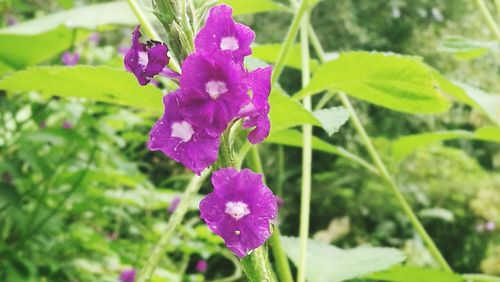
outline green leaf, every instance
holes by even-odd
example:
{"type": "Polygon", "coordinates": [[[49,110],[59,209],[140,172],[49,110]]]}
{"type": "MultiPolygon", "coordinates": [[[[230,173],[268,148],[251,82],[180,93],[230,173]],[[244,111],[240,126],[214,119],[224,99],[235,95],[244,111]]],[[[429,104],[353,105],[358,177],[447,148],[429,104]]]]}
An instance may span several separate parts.
{"type": "Polygon", "coordinates": [[[13,74],[0,81],[0,89],[6,90],[13,93],[32,91],[36,91],[49,96],[73,97],[82,98],[138,108],[148,110],[157,113],[162,112],[162,94],[159,89],[151,85],[143,87],[140,86],[133,75],[121,69],[106,67],[81,66],[69,67],[55,66],[57,67],[33,67],[13,74]]]}
{"type": "Polygon", "coordinates": [[[397,266],[388,270],[379,272],[363,277],[369,279],[385,281],[404,282],[423,282],[421,281],[430,282],[462,282],[463,278],[459,274],[445,272],[437,269],[423,268],[414,267],[408,266],[397,266]]]}
{"type": "Polygon", "coordinates": [[[128,5],[125,1],[117,1],[113,2],[91,5],[51,14],[47,16],[35,19],[13,26],[4,29],[0,29],[0,34],[19,34],[32,35],[46,32],[57,28],[63,26],[69,29],[76,28],[94,30],[100,27],[106,27],[110,25],[125,25],[129,26],[139,23],[128,5]]]}
{"type": "Polygon", "coordinates": [[[432,76],[442,92],[446,95],[450,96],[454,98],[458,101],[469,105],[474,107],[478,106],[476,102],[468,96],[466,92],[462,88],[451,82],[445,77],[436,70],[432,68],[430,68],[432,76]]]}
{"type": "Polygon", "coordinates": [[[475,132],[471,132],[462,130],[446,131],[425,133],[401,137],[392,143],[392,154],[396,161],[400,161],[409,155],[418,148],[436,142],[454,139],[474,139],[493,142],[500,142],[500,128],[496,127],[485,127],[477,129],[475,132]]]}
{"type": "Polygon", "coordinates": [[[500,96],[498,95],[489,94],[479,89],[466,84],[461,83],[457,83],[465,92],[475,103],[474,105],[481,110],[493,121],[498,125],[500,125],[500,96]]]}
{"type": "Polygon", "coordinates": [[[22,69],[32,65],[38,64],[58,54],[67,49],[71,46],[72,36],[70,30],[64,27],[60,27],[53,30],[43,33],[35,35],[15,34],[0,34],[0,75],[14,69],[22,69]]]}
{"type": "Polygon", "coordinates": [[[463,277],[469,282],[469,281],[476,282],[500,282],[500,277],[496,276],[489,275],[485,274],[478,274],[472,273],[474,274],[462,274],[462,278],[463,277]]]}
{"type": "Polygon", "coordinates": [[[313,113],[316,118],[321,124],[325,130],[330,136],[339,130],[341,126],[345,124],[349,117],[349,112],[345,108],[341,107],[330,107],[332,108],[318,110],[313,113]]]}
{"type": "MultiPolygon", "coordinates": [[[[306,275],[309,282],[330,282],[343,281],[354,278],[374,272],[384,270],[405,260],[405,255],[400,250],[392,248],[359,247],[353,249],[345,250],[310,239],[308,244],[307,263],[308,271],[306,275]]],[[[288,257],[297,265],[300,256],[299,243],[299,239],[292,237],[282,237],[282,242],[288,257]]]]}
{"type": "Polygon", "coordinates": [[[270,0],[252,0],[250,4],[247,0],[220,0],[219,3],[223,3],[233,7],[233,15],[251,14],[264,12],[281,11],[289,11],[289,8],[280,3],[275,2],[270,0]]]}
{"type": "MultiPolygon", "coordinates": [[[[282,130],[277,132],[273,132],[266,138],[265,142],[296,147],[302,147],[303,143],[302,138],[302,133],[298,131],[294,130],[282,130]]],[[[330,144],[315,136],[312,136],[312,146],[314,150],[316,150],[332,154],[340,154],[341,151],[344,151],[344,149],[330,144]]]]}
{"type": "MultiPolygon", "coordinates": [[[[282,45],[280,44],[267,44],[263,45],[258,45],[252,46],[252,57],[274,64],[276,61],[282,45]]],[[[291,49],[286,59],[285,66],[297,69],[302,69],[301,54],[301,49],[300,44],[295,44],[291,49]]],[[[310,59],[310,69],[313,71],[318,68],[319,62],[315,59],[310,59]]]]}
{"type": "Polygon", "coordinates": [[[276,89],[273,89],[269,97],[270,109],[271,130],[274,132],[299,125],[308,124],[322,126],[312,113],[307,110],[298,102],[293,100],[287,95],[280,90],[276,89]]]}
{"type": "Polygon", "coordinates": [[[310,82],[295,98],[301,98],[329,89],[342,92],[374,104],[398,111],[412,113],[438,113],[446,111],[449,107],[449,101],[436,90],[434,80],[428,67],[417,58],[388,53],[366,52],[347,52],[341,54],[339,58],[328,62],[320,66],[313,76],[310,82]]]}
{"type": "Polygon", "coordinates": [[[440,51],[450,53],[456,58],[462,60],[469,60],[481,57],[485,55],[489,52],[498,50],[498,43],[494,41],[481,41],[469,39],[464,37],[456,36],[451,36],[444,39],[439,49],[440,51]]]}

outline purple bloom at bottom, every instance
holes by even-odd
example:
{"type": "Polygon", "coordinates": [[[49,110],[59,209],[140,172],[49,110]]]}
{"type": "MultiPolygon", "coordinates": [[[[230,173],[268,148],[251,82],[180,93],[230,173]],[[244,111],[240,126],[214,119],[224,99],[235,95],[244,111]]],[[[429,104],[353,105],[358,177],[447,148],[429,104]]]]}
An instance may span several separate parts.
{"type": "Polygon", "coordinates": [[[142,35],[139,30],[140,26],[138,24],[132,34],[132,45],[128,52],[124,55],[124,63],[126,70],[133,73],[136,77],[140,85],[147,85],[153,77],[161,72],[167,65],[169,61],[169,58],[167,54],[168,50],[167,46],[163,43],[150,40],[145,44],[140,42],[139,40],[142,35]]]}
{"type": "Polygon", "coordinates": [[[134,269],[126,269],[128,270],[123,270],[120,274],[120,281],[123,282],[134,282],[136,274],[136,270],[134,269]]]}
{"type": "Polygon", "coordinates": [[[262,175],[255,173],[248,169],[244,169],[239,172],[232,168],[223,168],[213,173],[211,180],[214,187],[214,191],[206,196],[200,203],[200,211],[201,217],[212,231],[224,239],[227,248],[240,258],[245,256],[255,249],[262,245],[271,236],[270,225],[271,221],[276,218],[278,210],[275,197],[269,188],[265,186],[262,180],[262,175]]]}
{"type": "Polygon", "coordinates": [[[219,143],[219,137],[213,137],[206,134],[205,130],[190,123],[182,116],[179,110],[179,97],[183,93],[179,90],[163,97],[165,112],[161,119],[158,120],[151,130],[148,145],[149,150],[160,150],[166,155],[189,168],[197,174],[200,175],[203,170],[216,161],[218,155],[219,143]]]}
{"type": "Polygon", "coordinates": [[[270,121],[268,115],[269,115],[270,107],[268,100],[271,88],[271,79],[272,67],[270,67],[256,69],[248,74],[248,82],[249,86],[252,91],[252,101],[240,111],[239,116],[246,118],[243,124],[243,128],[247,128],[256,127],[248,134],[248,139],[253,145],[261,142],[270,134],[270,121]]]}
{"type": "Polygon", "coordinates": [[[68,51],[67,51],[65,52],[64,52],[61,58],[61,62],[65,65],[69,66],[73,66],[77,64],[79,60],[80,56],[78,52],[76,52],[76,51],[72,53],[68,51]]]}
{"type": "Polygon", "coordinates": [[[208,263],[204,260],[199,260],[196,265],[196,270],[199,272],[203,273],[207,271],[208,267],[208,263]]]}
{"type": "Polygon", "coordinates": [[[167,207],[167,212],[171,214],[175,211],[180,202],[180,197],[176,196],[171,202],[168,208],[167,207]]]}

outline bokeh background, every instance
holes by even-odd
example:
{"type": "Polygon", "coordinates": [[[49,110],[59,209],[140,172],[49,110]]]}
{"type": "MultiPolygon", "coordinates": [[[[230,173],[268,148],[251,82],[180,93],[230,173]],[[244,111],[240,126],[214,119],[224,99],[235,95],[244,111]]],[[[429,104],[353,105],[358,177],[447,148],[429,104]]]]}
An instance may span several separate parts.
{"type": "MultiPolygon", "coordinates": [[[[116,281],[123,270],[140,267],[170,216],[167,209],[176,196],[181,194],[191,176],[184,168],[161,154],[149,152],[145,146],[149,130],[157,116],[130,108],[78,99],[48,98],[34,91],[11,96],[0,89],[0,281],[116,281]]],[[[454,270],[463,273],[482,273],[500,275],[500,152],[498,144],[469,140],[451,140],[422,147],[400,162],[392,158],[391,143],[398,137],[415,133],[460,129],[471,130],[491,123],[479,112],[466,105],[454,104],[451,110],[441,115],[407,115],[353,100],[362,120],[403,192],[454,270]]],[[[471,85],[493,95],[500,93],[500,54],[499,49],[473,2],[464,0],[372,0],[324,0],[312,11],[312,21],[326,50],[334,56],[335,52],[351,50],[375,50],[422,56],[426,62],[453,80],[471,85]],[[474,40],[491,43],[492,48],[472,48],[474,40]]],[[[383,182],[363,169],[335,155],[314,152],[311,233],[315,239],[345,248],[362,245],[389,246],[403,249],[411,265],[432,266],[432,259],[383,182]]],[[[196,201],[170,245],[168,261],[164,261],[159,271],[166,281],[203,281],[227,276],[234,272],[233,263],[219,240],[199,221],[196,201]],[[205,274],[195,267],[200,259],[209,262],[205,274]]],[[[260,146],[269,187],[284,200],[279,220],[282,234],[297,235],[300,197],[301,149],[269,144],[260,146]]],[[[67,50],[62,50],[41,65],[62,65],[63,52],[79,53],[78,64],[122,66],[122,51],[129,46],[131,27],[111,27],[95,33],[88,32],[67,50]]],[[[0,25],[4,28],[59,11],[107,1],[74,0],[0,0],[0,25]]],[[[256,30],[258,44],[280,43],[292,18],[289,14],[276,12],[244,15],[237,18],[256,30]]],[[[314,134],[363,156],[367,155],[354,129],[348,124],[331,138],[317,128],[314,134]]],[[[300,89],[300,71],[287,68],[280,82],[290,94],[300,89]]],[[[206,194],[212,190],[206,182],[199,193],[206,194]]],[[[15,63],[15,55],[7,59],[15,63]]]]}

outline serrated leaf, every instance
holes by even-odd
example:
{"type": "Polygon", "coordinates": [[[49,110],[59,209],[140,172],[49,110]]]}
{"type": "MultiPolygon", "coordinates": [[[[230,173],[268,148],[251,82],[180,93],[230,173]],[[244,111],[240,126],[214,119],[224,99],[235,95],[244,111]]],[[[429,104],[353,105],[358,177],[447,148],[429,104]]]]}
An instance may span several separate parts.
{"type": "Polygon", "coordinates": [[[404,282],[423,282],[421,281],[430,282],[461,282],[465,280],[458,274],[445,272],[438,269],[422,268],[415,267],[409,266],[397,266],[388,270],[381,272],[374,273],[366,276],[364,278],[383,281],[404,282]]]}
{"type": "Polygon", "coordinates": [[[445,52],[453,54],[455,58],[462,60],[468,60],[477,58],[481,57],[485,55],[489,52],[498,50],[499,46],[497,42],[493,41],[482,41],[469,39],[464,37],[456,36],[450,36],[445,38],[440,47],[439,51],[445,52]]]}
{"type": "MultiPolygon", "coordinates": [[[[308,271],[306,275],[309,282],[330,282],[343,281],[387,269],[396,264],[403,262],[406,256],[399,249],[389,248],[361,247],[346,250],[312,240],[308,240],[307,267],[308,271]]],[[[287,256],[297,265],[300,256],[299,243],[299,239],[292,237],[282,237],[282,242],[287,256]]]]}
{"type": "Polygon", "coordinates": [[[138,21],[128,5],[125,1],[117,1],[107,3],[97,4],[81,7],[70,10],[58,12],[50,15],[25,22],[6,28],[0,30],[0,34],[19,34],[32,35],[47,32],[62,26],[70,29],[77,28],[92,30],[111,25],[136,25],[138,21]]]}
{"type": "MultiPolygon", "coordinates": [[[[279,53],[282,46],[281,44],[266,44],[264,45],[256,45],[252,47],[252,57],[274,64],[276,62],[279,53]]],[[[297,69],[302,69],[301,54],[301,48],[299,44],[295,44],[291,49],[285,61],[285,66],[297,69]]],[[[318,68],[319,62],[315,59],[310,59],[310,69],[313,71],[318,68]]]]}
{"type": "Polygon", "coordinates": [[[294,97],[299,99],[328,89],[343,92],[349,95],[377,105],[398,111],[412,113],[438,113],[446,111],[450,105],[447,99],[436,90],[434,80],[428,67],[417,58],[388,53],[366,52],[348,52],[340,54],[339,58],[328,62],[322,65],[317,69],[308,85],[294,97]]]}
{"type": "Polygon", "coordinates": [[[500,125],[500,95],[489,94],[479,89],[463,83],[455,83],[459,86],[464,90],[467,96],[474,101],[474,105],[481,110],[493,121],[498,125],[500,125]]]}
{"type": "Polygon", "coordinates": [[[288,128],[300,125],[306,124],[310,124],[320,126],[322,126],[312,113],[307,110],[298,102],[293,100],[287,95],[281,91],[277,89],[273,89],[269,97],[270,109],[271,131],[274,132],[282,130],[288,128]]]}
{"type": "Polygon", "coordinates": [[[219,3],[223,3],[233,7],[233,15],[251,14],[264,12],[281,11],[289,11],[289,8],[282,4],[269,0],[254,0],[250,3],[246,0],[220,0],[219,3]]]}
{"type": "Polygon", "coordinates": [[[343,107],[333,107],[319,110],[313,112],[313,114],[320,123],[327,133],[328,135],[332,135],[339,130],[341,126],[345,124],[349,117],[349,112],[343,107]]]}
{"type": "Polygon", "coordinates": [[[124,70],[102,66],[98,67],[88,66],[82,66],[68,67],[57,66],[53,67],[33,67],[13,74],[0,81],[0,89],[15,93],[31,91],[36,91],[49,96],[73,97],[82,98],[143,109],[158,113],[162,112],[162,94],[159,89],[151,85],[141,87],[137,82],[134,76],[124,70]]]}

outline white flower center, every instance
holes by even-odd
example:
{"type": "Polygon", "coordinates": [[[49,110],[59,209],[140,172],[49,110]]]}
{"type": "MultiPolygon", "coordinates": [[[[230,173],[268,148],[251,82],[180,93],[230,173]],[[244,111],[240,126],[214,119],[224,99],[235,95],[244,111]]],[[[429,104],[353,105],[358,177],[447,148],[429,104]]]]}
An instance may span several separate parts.
{"type": "Polygon", "coordinates": [[[184,121],[180,122],[176,122],[171,125],[172,130],[171,137],[174,137],[182,139],[182,142],[187,142],[191,140],[192,136],[194,133],[194,131],[192,127],[188,122],[184,121]]]}
{"type": "Polygon", "coordinates": [[[226,93],[228,90],[225,83],[222,81],[217,81],[213,80],[211,81],[210,81],[205,84],[205,88],[206,92],[210,95],[211,98],[215,100],[216,99],[222,94],[226,93]]]}
{"type": "Polygon", "coordinates": [[[235,202],[228,202],[226,203],[225,212],[226,213],[233,217],[234,219],[239,220],[243,217],[251,213],[250,212],[250,211],[247,204],[243,202],[239,201],[235,202]]]}
{"type": "Polygon", "coordinates": [[[138,55],[138,62],[141,66],[146,67],[149,61],[148,54],[147,52],[139,52],[138,55]]]}
{"type": "Polygon", "coordinates": [[[239,46],[238,41],[234,36],[231,36],[222,38],[220,44],[220,49],[223,50],[227,50],[234,51],[239,49],[239,46]]]}

